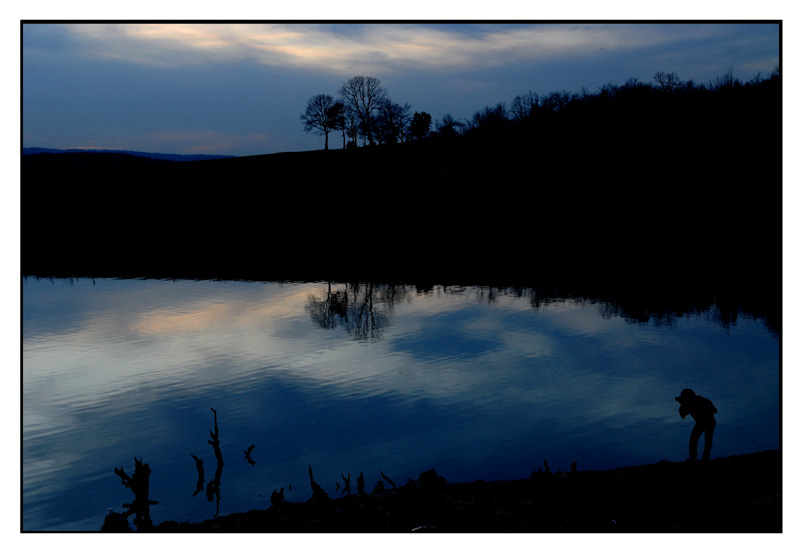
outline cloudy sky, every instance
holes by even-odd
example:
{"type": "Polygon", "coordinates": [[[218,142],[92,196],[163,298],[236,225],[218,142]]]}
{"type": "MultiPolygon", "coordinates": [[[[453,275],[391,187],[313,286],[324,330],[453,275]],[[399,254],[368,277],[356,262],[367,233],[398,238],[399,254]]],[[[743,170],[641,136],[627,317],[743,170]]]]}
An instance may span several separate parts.
{"type": "Polygon", "coordinates": [[[463,120],[484,106],[507,102],[524,92],[581,91],[583,86],[592,93],[605,83],[622,84],[631,77],[650,83],[656,71],[676,72],[680,78],[706,84],[732,68],[734,76],[747,81],[757,74],[768,75],[779,63],[779,28],[777,24],[734,23],[638,23],[586,22],[575,19],[564,23],[373,23],[173,23],[68,23],[25,24],[22,29],[22,147],[105,148],[167,153],[251,155],[322,148],[322,138],[304,133],[300,118],[310,97],[323,93],[335,96],[343,82],[356,74],[378,77],[394,102],[411,104],[412,111],[426,111],[436,120],[448,114],[463,120]]]}

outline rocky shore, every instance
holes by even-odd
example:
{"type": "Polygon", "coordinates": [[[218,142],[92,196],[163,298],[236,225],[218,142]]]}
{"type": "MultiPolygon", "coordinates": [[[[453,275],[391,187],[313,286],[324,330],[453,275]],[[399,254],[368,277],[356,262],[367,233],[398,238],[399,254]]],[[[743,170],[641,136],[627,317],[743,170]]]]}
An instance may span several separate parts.
{"type": "MultiPolygon", "coordinates": [[[[450,483],[433,469],[402,485],[334,498],[320,492],[306,502],[294,503],[276,500],[270,509],[235,513],[196,523],[166,521],[155,527],[153,532],[170,533],[237,532],[322,533],[442,532],[446,533],[537,532],[557,533],[656,532],[662,533],[713,532],[782,532],[782,460],[780,451],[773,450],[694,463],[660,462],[656,464],[601,471],[578,471],[551,474],[548,470],[535,470],[528,479],[513,481],[450,483]]],[[[106,521],[105,531],[111,530],[111,521],[106,521]]]]}

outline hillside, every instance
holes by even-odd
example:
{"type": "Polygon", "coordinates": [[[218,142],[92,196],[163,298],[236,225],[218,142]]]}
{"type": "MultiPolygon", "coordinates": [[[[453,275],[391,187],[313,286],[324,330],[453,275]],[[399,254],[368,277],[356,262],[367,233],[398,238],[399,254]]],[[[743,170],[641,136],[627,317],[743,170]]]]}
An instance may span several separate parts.
{"type": "Polygon", "coordinates": [[[730,77],[705,87],[689,81],[674,87],[657,87],[632,80],[621,86],[607,85],[594,94],[553,94],[518,105],[512,119],[502,105],[477,112],[471,121],[421,141],[344,150],[304,152],[180,162],[116,153],[44,153],[22,156],[22,262],[23,274],[285,279],[418,279],[515,282],[528,279],[598,281],[624,287],[648,279],[651,288],[685,284],[752,290],[772,303],[780,295],[782,200],[782,86],[779,74],[743,83],[730,77]]]}
{"type": "Polygon", "coordinates": [[[428,141],[358,149],[288,153],[179,163],[118,154],[82,153],[25,155],[22,159],[22,270],[25,275],[284,280],[364,280],[524,286],[534,285],[571,294],[595,296],[665,296],[670,303],[715,303],[754,312],[780,327],[781,209],[780,150],[756,138],[743,145],[740,136],[717,135],[704,150],[653,148],[629,139],[555,146],[550,135],[517,140],[514,136],[428,141]],[[703,163],[712,154],[728,161],[703,163]],[[663,171],[666,160],[675,168],[663,171]]]}

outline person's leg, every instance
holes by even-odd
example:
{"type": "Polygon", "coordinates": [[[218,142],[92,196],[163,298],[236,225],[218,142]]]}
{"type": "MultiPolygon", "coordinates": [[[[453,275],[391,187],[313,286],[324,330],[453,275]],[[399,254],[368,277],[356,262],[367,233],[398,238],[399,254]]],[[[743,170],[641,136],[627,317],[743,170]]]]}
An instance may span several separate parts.
{"type": "Polygon", "coordinates": [[[713,444],[713,436],[716,424],[714,420],[711,420],[705,427],[705,434],[703,456],[703,460],[708,460],[710,456],[710,452],[713,444]]]}
{"type": "Polygon", "coordinates": [[[697,447],[699,438],[703,431],[702,425],[696,423],[692,431],[690,436],[689,451],[689,460],[694,462],[697,458],[697,447]]]}

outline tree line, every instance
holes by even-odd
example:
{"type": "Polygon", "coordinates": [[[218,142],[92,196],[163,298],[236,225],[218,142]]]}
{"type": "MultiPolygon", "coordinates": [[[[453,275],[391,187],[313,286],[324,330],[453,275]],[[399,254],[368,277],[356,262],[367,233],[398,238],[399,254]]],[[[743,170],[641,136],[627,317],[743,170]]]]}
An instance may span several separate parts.
{"type": "MultiPolygon", "coordinates": [[[[712,114],[733,118],[767,106],[763,94],[774,92],[781,81],[778,67],[766,79],[759,73],[746,83],[735,76],[732,69],[706,84],[681,80],[675,72],[656,71],[650,84],[631,77],[622,86],[608,82],[593,93],[584,86],[578,94],[564,90],[541,94],[531,91],[516,96],[508,105],[504,102],[483,107],[468,118],[460,120],[448,113],[434,123],[430,114],[422,111],[412,113],[410,105],[394,103],[376,77],[355,76],[343,83],[336,99],[324,93],[310,98],[302,118],[305,130],[325,137],[325,149],[328,149],[328,135],[336,130],[342,133],[342,147],[355,147],[360,137],[364,145],[397,143],[436,137],[449,138],[464,136],[506,136],[515,142],[531,130],[534,123],[542,130],[555,121],[563,123],[580,115],[588,122],[602,123],[612,119],[618,122],[640,118],[645,112],[649,118],[660,111],[665,119],[672,115],[700,115],[705,120],[712,114]]],[[[664,127],[670,126],[670,122],[665,120],[664,127]]]]}
{"type": "Polygon", "coordinates": [[[622,86],[608,82],[593,93],[584,86],[578,94],[563,90],[541,95],[532,91],[516,96],[508,107],[505,102],[483,108],[461,123],[446,115],[443,124],[437,123],[437,130],[452,135],[489,135],[507,134],[517,139],[521,133],[529,132],[535,126],[542,130],[551,122],[586,129],[593,125],[611,129],[629,124],[629,128],[645,128],[655,134],[673,131],[681,124],[685,124],[684,131],[694,127],[692,121],[704,121],[718,125],[734,123],[739,126],[749,118],[769,119],[770,111],[779,108],[780,74],[777,67],[766,79],[759,73],[746,83],[735,76],[732,67],[724,74],[705,84],[689,80],[683,82],[675,72],[656,71],[650,84],[631,77],[622,86]]]}
{"type": "Polygon", "coordinates": [[[327,94],[320,94],[309,99],[305,112],[301,116],[305,130],[325,137],[324,150],[328,149],[330,132],[340,131],[342,135],[342,147],[356,147],[358,138],[362,137],[364,145],[396,143],[400,141],[418,140],[430,134],[431,116],[424,112],[415,112],[411,115],[411,106],[407,103],[402,105],[392,101],[387,91],[377,78],[368,76],[354,76],[346,81],[338,91],[339,95],[338,100],[327,94]]]}

